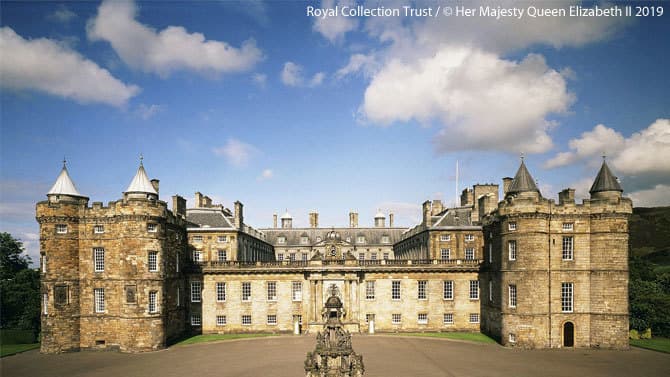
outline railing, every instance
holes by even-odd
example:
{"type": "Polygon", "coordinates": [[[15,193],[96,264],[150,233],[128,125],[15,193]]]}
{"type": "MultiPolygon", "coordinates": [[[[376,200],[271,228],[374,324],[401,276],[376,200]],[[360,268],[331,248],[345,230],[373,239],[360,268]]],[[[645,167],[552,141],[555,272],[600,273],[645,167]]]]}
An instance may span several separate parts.
{"type": "Polygon", "coordinates": [[[479,260],[447,259],[440,259],[432,260],[428,259],[408,260],[391,260],[393,259],[347,261],[340,259],[332,260],[308,261],[289,261],[291,260],[277,261],[252,262],[246,261],[213,261],[201,262],[195,266],[199,267],[203,269],[209,268],[216,269],[255,268],[291,268],[333,266],[367,267],[400,266],[421,266],[466,267],[472,267],[477,266],[483,261],[479,260]]]}

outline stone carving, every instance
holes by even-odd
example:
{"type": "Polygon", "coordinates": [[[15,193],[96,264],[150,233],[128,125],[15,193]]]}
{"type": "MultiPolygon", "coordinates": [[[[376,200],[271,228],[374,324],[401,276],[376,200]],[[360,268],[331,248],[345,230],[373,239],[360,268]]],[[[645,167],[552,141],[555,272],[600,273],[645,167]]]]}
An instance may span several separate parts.
{"type": "Polygon", "coordinates": [[[351,341],[351,334],[343,328],[341,320],[344,314],[344,310],[337,286],[333,284],[329,288],[330,296],[327,301],[322,312],[325,322],[323,330],[316,333],[316,346],[314,352],[308,352],[304,365],[307,377],[362,377],[364,373],[364,367],[362,357],[354,352],[351,341]]]}

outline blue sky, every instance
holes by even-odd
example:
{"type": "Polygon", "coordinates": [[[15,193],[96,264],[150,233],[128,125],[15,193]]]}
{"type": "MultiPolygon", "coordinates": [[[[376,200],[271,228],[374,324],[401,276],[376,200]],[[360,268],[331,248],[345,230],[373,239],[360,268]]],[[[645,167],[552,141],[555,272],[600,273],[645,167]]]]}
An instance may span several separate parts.
{"type": "MultiPolygon", "coordinates": [[[[460,189],[478,182],[495,182],[516,172],[521,151],[544,196],[553,197],[564,187],[576,187],[578,196],[585,197],[605,151],[611,167],[636,205],[670,205],[670,22],[669,3],[653,3],[669,13],[658,17],[562,17],[547,19],[348,17],[307,17],[306,7],[329,8],[353,5],[353,1],[297,2],[152,2],[5,2],[1,3],[0,59],[0,155],[0,227],[23,239],[34,260],[38,250],[34,203],[43,199],[59,172],[64,155],[79,191],[94,201],[117,201],[134,175],[141,152],[149,176],[160,179],[162,200],[176,193],[191,199],[198,190],[231,208],[235,199],[245,203],[245,219],[254,227],[271,226],[272,213],[289,210],[298,226],[308,225],[307,212],[316,209],[324,226],[346,225],[350,209],[359,211],[362,225],[371,225],[377,209],[395,212],[398,225],[410,226],[418,220],[421,201],[438,198],[452,204],[456,195],[455,164],[460,161],[460,189]]],[[[502,3],[507,7],[568,7],[568,2],[502,3]]],[[[454,7],[456,2],[411,2],[413,7],[454,7]]],[[[386,8],[403,8],[403,1],[379,3],[386,8]]],[[[356,4],[375,9],[379,2],[360,2],[356,4]]],[[[498,5],[485,2],[469,3],[470,7],[498,5]]]]}

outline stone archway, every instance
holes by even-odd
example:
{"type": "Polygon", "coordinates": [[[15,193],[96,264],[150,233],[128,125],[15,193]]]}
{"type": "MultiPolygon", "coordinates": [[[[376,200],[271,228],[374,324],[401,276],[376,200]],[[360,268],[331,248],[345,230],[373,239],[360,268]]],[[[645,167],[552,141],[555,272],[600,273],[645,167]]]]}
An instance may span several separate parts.
{"type": "Polygon", "coordinates": [[[563,346],[566,347],[574,347],[574,326],[573,322],[568,321],[563,324],[563,346]]]}

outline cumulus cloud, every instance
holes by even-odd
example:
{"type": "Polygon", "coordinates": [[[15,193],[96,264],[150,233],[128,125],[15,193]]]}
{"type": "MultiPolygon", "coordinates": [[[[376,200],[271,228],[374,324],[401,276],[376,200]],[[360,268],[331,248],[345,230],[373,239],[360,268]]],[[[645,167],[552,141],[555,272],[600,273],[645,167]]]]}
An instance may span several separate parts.
{"type": "Polygon", "coordinates": [[[137,115],[144,120],[148,120],[149,119],[158,113],[162,111],[163,111],[164,107],[160,105],[155,104],[147,105],[143,103],[137,107],[136,112],[137,115]]]}
{"type": "Polygon", "coordinates": [[[72,20],[78,16],[73,12],[63,5],[59,5],[57,9],[53,12],[47,15],[46,19],[53,22],[57,22],[65,24],[69,23],[72,20]]]}
{"type": "Polygon", "coordinates": [[[274,173],[273,170],[269,169],[264,169],[261,173],[259,177],[256,179],[259,181],[263,181],[271,179],[274,177],[274,173]]]}
{"type": "Polygon", "coordinates": [[[568,91],[565,80],[560,73],[548,67],[543,56],[532,54],[519,62],[502,59],[492,53],[466,47],[451,47],[442,49],[433,56],[408,63],[396,59],[387,63],[372,80],[366,91],[360,111],[365,120],[384,125],[413,120],[426,123],[434,119],[440,120],[445,127],[438,133],[435,143],[438,151],[473,149],[502,150],[533,153],[546,151],[553,145],[547,131],[553,125],[545,119],[547,114],[565,112],[573,101],[573,95],[568,91]]]}
{"type": "Polygon", "coordinates": [[[305,86],[310,87],[315,87],[321,85],[325,76],[324,72],[319,72],[313,75],[311,79],[307,80],[304,76],[303,67],[295,63],[289,61],[285,63],[281,72],[280,75],[281,80],[285,85],[295,87],[301,87],[305,86]]]}
{"type": "Polygon", "coordinates": [[[100,103],[116,106],[122,106],[132,97],[136,95],[140,90],[137,86],[125,84],[111,75],[109,71],[82,56],[62,43],[49,39],[43,38],[28,40],[15,33],[10,27],[1,27],[0,32],[0,51],[4,52],[3,57],[0,61],[0,86],[5,88],[23,90],[35,90],[84,103],[100,103]]]}
{"type": "Polygon", "coordinates": [[[359,53],[351,55],[347,65],[337,70],[335,74],[335,79],[341,79],[347,76],[361,73],[365,77],[371,77],[379,68],[379,66],[374,55],[370,54],[369,55],[359,53]]]}
{"type": "Polygon", "coordinates": [[[237,167],[245,167],[253,156],[258,153],[258,149],[251,145],[232,138],[227,140],[226,144],[221,147],[212,149],[215,155],[224,157],[228,162],[230,164],[237,167]]]}
{"type": "Polygon", "coordinates": [[[670,204],[670,185],[659,184],[651,189],[637,191],[629,194],[628,196],[632,199],[635,206],[640,207],[669,206],[670,204]]]}
{"type": "MultiPolygon", "coordinates": [[[[313,29],[319,33],[331,42],[337,42],[343,40],[346,33],[357,29],[359,25],[358,20],[354,17],[346,17],[339,15],[335,17],[319,18],[314,19],[313,29]]],[[[323,0],[321,4],[321,8],[326,9],[331,9],[338,5],[340,7],[345,6],[353,7],[357,4],[355,0],[338,0],[337,2],[334,0],[323,0]]]]}
{"type": "Polygon", "coordinates": [[[565,152],[561,152],[544,164],[544,167],[549,169],[562,166],[568,165],[580,160],[612,152],[618,152],[624,145],[624,137],[618,132],[601,124],[597,124],[593,130],[582,133],[581,138],[569,140],[569,146],[572,151],[565,152]]]}
{"type": "Polygon", "coordinates": [[[202,33],[190,33],[182,26],[170,26],[158,32],[136,20],[137,8],[132,1],[104,1],[98,9],[98,14],[87,24],[87,34],[89,39],[95,41],[101,40],[109,42],[121,59],[131,67],[145,71],[156,73],[164,77],[177,70],[191,70],[203,73],[228,73],[245,71],[250,69],[263,58],[262,52],[256,46],[255,41],[249,40],[243,42],[240,48],[236,48],[225,42],[213,40],[206,40],[202,33]]]}

